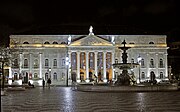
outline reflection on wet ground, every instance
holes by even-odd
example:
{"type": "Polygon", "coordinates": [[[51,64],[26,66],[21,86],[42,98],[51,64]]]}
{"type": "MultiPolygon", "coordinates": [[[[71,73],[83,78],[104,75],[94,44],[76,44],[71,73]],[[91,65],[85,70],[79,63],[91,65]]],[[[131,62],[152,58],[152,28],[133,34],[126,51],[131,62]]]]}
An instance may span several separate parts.
{"type": "Polygon", "coordinates": [[[176,112],[180,111],[180,91],[172,92],[132,92],[106,93],[88,92],[72,91],[70,87],[53,87],[49,89],[47,88],[44,89],[40,87],[37,87],[33,89],[28,89],[25,91],[12,91],[7,93],[7,96],[1,96],[1,107],[2,105],[1,111],[4,112],[124,112],[130,112],[128,111],[137,112],[161,112],[159,111],[168,112],[176,112]]]}

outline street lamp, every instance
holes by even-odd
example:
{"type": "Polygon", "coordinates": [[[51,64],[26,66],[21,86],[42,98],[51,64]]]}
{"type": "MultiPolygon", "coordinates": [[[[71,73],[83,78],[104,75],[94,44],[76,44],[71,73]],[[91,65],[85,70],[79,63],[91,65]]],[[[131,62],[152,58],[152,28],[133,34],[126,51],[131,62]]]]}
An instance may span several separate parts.
{"type": "Polygon", "coordinates": [[[1,81],[2,79],[1,86],[2,89],[1,90],[1,95],[4,95],[4,82],[5,78],[4,73],[4,63],[9,61],[9,57],[10,59],[9,55],[10,53],[9,52],[9,48],[0,48],[0,55],[1,69],[2,72],[1,77],[1,81]]]}
{"type": "Polygon", "coordinates": [[[69,63],[69,57],[66,57],[66,64],[67,68],[66,71],[67,69],[66,81],[66,85],[68,88],[68,75],[69,63]]]}
{"type": "Polygon", "coordinates": [[[137,59],[138,60],[139,68],[139,84],[140,82],[140,69],[142,57],[139,55],[137,59]]]}

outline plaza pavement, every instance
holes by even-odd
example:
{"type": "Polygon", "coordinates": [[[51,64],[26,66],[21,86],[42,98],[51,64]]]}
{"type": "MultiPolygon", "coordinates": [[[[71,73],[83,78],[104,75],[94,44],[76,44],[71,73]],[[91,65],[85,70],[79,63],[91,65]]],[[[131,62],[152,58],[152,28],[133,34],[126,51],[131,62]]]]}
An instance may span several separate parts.
{"type": "Polygon", "coordinates": [[[110,93],[86,92],[74,91],[69,87],[51,87],[50,89],[46,88],[44,89],[41,87],[35,87],[37,88],[27,89],[24,91],[8,91],[6,96],[1,96],[1,112],[179,112],[180,110],[180,91],[168,92],[126,92],[110,93]]]}

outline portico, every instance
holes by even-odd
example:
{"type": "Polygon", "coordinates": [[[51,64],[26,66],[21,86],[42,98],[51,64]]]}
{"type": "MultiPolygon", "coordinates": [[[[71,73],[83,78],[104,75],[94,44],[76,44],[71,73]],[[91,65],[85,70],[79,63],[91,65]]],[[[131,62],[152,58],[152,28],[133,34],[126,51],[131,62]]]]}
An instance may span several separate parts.
{"type": "Polygon", "coordinates": [[[114,48],[113,44],[108,41],[105,40],[100,37],[95,36],[91,28],[91,30],[88,36],[80,38],[80,39],[73,42],[68,46],[69,58],[71,62],[70,63],[69,70],[70,68],[71,74],[76,74],[77,77],[76,78],[78,82],[83,82],[83,81],[87,82],[91,82],[94,78],[94,77],[98,77],[98,81],[108,82],[106,81],[114,79],[114,74],[112,66],[111,66],[114,62],[114,48]]]}
{"type": "MultiPolygon", "coordinates": [[[[70,63],[69,70],[71,74],[74,73],[72,74],[76,73],[76,78],[78,82],[83,82],[83,81],[87,82],[91,82],[94,78],[95,77],[97,77],[99,82],[100,81],[107,82],[108,80],[112,80],[115,78],[112,66],[113,62],[114,53],[111,53],[114,51],[96,50],[86,50],[82,51],[72,51],[69,53],[69,57],[71,61],[70,63]]],[[[70,74],[69,75],[70,77],[70,74]]]]}

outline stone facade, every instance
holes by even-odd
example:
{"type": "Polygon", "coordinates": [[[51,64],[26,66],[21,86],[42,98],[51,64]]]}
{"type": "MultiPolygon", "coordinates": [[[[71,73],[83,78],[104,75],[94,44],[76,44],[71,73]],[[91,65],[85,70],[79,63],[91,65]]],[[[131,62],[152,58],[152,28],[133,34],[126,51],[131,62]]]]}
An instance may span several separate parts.
{"type": "Polygon", "coordinates": [[[167,70],[167,52],[166,35],[95,35],[91,30],[89,35],[10,35],[10,47],[12,50],[12,66],[10,72],[9,79],[12,79],[16,81],[20,81],[24,82],[28,80],[35,84],[41,85],[43,79],[51,78],[53,85],[65,85],[70,84],[74,76],[77,82],[91,82],[96,76],[99,81],[106,82],[110,80],[116,80],[117,76],[120,71],[112,67],[112,64],[116,62],[122,62],[121,53],[123,52],[117,48],[124,45],[120,44],[125,40],[127,44],[125,45],[128,47],[132,47],[127,51],[128,55],[128,63],[138,63],[137,57],[139,56],[143,57],[140,63],[141,64],[128,72],[134,73],[137,80],[143,81],[150,80],[150,74],[152,71],[155,75],[158,81],[162,80],[167,79],[168,75],[167,70]]]}

